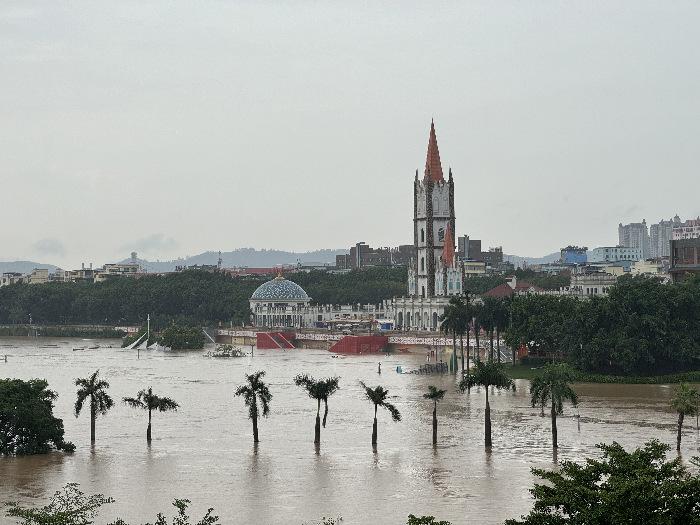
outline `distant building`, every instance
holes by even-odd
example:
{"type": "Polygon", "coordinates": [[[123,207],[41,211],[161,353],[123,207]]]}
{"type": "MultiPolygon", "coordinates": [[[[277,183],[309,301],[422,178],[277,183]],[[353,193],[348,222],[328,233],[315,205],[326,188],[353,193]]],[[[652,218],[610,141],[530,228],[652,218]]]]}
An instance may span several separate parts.
{"type": "Polygon", "coordinates": [[[694,220],[688,220],[678,226],[673,228],[672,235],[672,240],[692,239],[700,237],[700,217],[694,220]]]}
{"type": "Polygon", "coordinates": [[[615,246],[608,246],[606,247],[598,247],[593,249],[588,257],[588,262],[591,263],[613,262],[624,261],[636,261],[644,259],[642,249],[637,247],[615,246]]]}
{"type": "Polygon", "coordinates": [[[486,274],[486,263],[482,261],[465,260],[461,262],[464,269],[464,274],[466,278],[470,277],[481,276],[486,274]]]}
{"type": "Polygon", "coordinates": [[[35,268],[28,274],[24,277],[24,282],[28,284],[46,284],[49,280],[49,270],[47,269],[35,268]]]}
{"type": "Polygon", "coordinates": [[[674,239],[671,241],[670,272],[673,282],[681,282],[685,280],[690,276],[700,274],[700,235],[692,238],[674,239]]]}
{"type": "Polygon", "coordinates": [[[23,282],[23,274],[16,272],[4,272],[0,278],[0,286],[6,286],[23,282]]]}
{"type": "Polygon", "coordinates": [[[662,219],[659,223],[653,224],[649,227],[649,258],[653,259],[661,257],[668,257],[670,254],[670,242],[672,238],[672,233],[673,229],[678,227],[682,224],[677,214],[675,217],[667,221],[662,219]]]}
{"type": "Polygon", "coordinates": [[[665,273],[663,261],[659,257],[654,259],[649,259],[641,261],[635,261],[631,268],[631,274],[636,275],[661,275],[665,273]]]}
{"type": "Polygon", "coordinates": [[[395,248],[384,247],[380,248],[372,248],[362,241],[350,248],[348,255],[344,254],[336,255],[336,269],[348,269],[352,270],[373,267],[408,266],[415,255],[415,247],[412,245],[402,245],[395,248]]]}
{"type": "Polygon", "coordinates": [[[483,261],[481,246],[481,240],[475,239],[471,239],[467,234],[462,236],[458,237],[458,257],[464,260],[483,261]]]}
{"type": "Polygon", "coordinates": [[[600,295],[607,295],[612,287],[617,283],[617,276],[602,272],[587,273],[586,272],[572,274],[571,279],[571,283],[568,289],[569,295],[584,297],[590,297],[600,295]]]}
{"type": "Polygon", "coordinates": [[[105,264],[102,268],[95,272],[94,277],[94,282],[101,282],[108,279],[124,277],[135,277],[144,272],[143,271],[139,263],[111,263],[105,264]]]}
{"type": "Polygon", "coordinates": [[[514,276],[507,278],[507,282],[489,290],[483,294],[486,297],[504,298],[516,295],[539,294],[545,291],[543,289],[533,284],[526,281],[520,281],[514,276]]]}
{"type": "Polygon", "coordinates": [[[587,247],[582,247],[570,245],[560,250],[560,263],[566,265],[582,265],[587,263],[587,247]]]}
{"type": "Polygon", "coordinates": [[[646,222],[644,219],[641,223],[630,223],[626,225],[619,224],[618,228],[619,246],[631,248],[638,248],[641,252],[639,259],[645,259],[649,257],[649,234],[646,222]]]}

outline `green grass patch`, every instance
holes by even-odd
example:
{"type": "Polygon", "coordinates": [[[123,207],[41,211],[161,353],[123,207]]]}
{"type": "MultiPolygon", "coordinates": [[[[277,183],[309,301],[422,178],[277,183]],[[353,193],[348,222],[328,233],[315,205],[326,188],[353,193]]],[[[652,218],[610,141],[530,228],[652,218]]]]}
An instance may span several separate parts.
{"type": "MultiPolygon", "coordinates": [[[[649,376],[622,376],[577,372],[576,382],[587,383],[630,384],[661,384],[686,383],[700,383],[700,370],[672,374],[649,376]]],[[[518,364],[514,366],[506,365],[506,369],[510,377],[514,379],[526,379],[531,380],[538,375],[542,367],[538,366],[523,364],[518,364]]]]}

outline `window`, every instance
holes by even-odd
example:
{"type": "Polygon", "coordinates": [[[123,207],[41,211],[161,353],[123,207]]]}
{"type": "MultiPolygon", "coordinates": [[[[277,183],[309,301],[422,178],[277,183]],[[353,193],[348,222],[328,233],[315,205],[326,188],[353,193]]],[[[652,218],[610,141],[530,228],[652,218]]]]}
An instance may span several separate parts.
{"type": "Polygon", "coordinates": [[[421,236],[420,240],[421,242],[425,242],[425,234],[424,229],[421,229],[421,236]]]}
{"type": "Polygon", "coordinates": [[[445,232],[444,228],[439,228],[438,231],[438,241],[440,242],[444,242],[445,232]]]}
{"type": "Polygon", "coordinates": [[[421,258],[421,262],[420,267],[421,272],[424,272],[425,268],[425,260],[422,256],[421,258]]]}

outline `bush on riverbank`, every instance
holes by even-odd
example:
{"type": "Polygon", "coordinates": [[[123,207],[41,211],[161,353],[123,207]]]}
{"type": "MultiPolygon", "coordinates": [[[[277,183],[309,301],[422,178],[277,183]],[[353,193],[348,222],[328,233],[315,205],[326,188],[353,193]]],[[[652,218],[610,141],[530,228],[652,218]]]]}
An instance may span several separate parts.
{"type": "Polygon", "coordinates": [[[201,329],[196,327],[187,326],[171,325],[160,333],[159,344],[170,348],[174,350],[191,349],[201,349],[204,347],[205,337],[201,329]]]}
{"type": "MultiPolygon", "coordinates": [[[[633,384],[665,384],[688,383],[700,383],[700,370],[695,371],[685,372],[675,374],[640,376],[626,376],[599,374],[594,374],[578,371],[574,371],[574,381],[578,383],[633,384]]],[[[514,379],[525,379],[532,380],[540,374],[544,365],[531,365],[520,364],[513,366],[507,366],[507,371],[509,376],[514,379]]]]}

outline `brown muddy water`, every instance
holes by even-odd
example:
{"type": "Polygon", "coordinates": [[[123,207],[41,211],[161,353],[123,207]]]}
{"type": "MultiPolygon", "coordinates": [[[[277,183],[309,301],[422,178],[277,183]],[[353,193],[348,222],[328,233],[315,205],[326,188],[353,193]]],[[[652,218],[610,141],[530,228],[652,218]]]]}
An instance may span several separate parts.
{"type": "MultiPolygon", "coordinates": [[[[171,513],[170,503],[174,497],[192,499],[192,516],[199,516],[211,505],[225,524],[299,524],[326,516],[343,516],[343,523],[402,524],[408,514],[431,514],[458,524],[496,524],[529,511],[532,467],[553,467],[549,420],[529,405],[528,381],[518,379],[516,392],[497,392],[491,397],[494,439],[493,452],[486,453],[483,446],[484,389],[473,389],[469,395],[458,392],[454,375],[428,376],[396,373],[396,365],[412,370],[424,362],[424,356],[410,355],[333,357],[326,350],[256,350],[254,357],[223,359],[204,358],[202,352],[141,352],[141,357],[119,348],[73,351],[72,347],[113,344],[118,347],[119,341],[96,341],[0,338],[0,378],[45,378],[59,395],[54,413],[65,420],[66,438],[77,445],[76,453],[0,459],[0,501],[13,500],[39,504],[67,482],[78,482],[86,493],[100,492],[115,498],[117,503],[105,507],[97,523],[105,523],[118,515],[131,522],[153,521],[157,512],[171,513]],[[157,394],[173,397],[182,406],[176,413],[154,414],[152,447],[145,442],[146,414],[117,403],[107,416],[98,418],[96,447],[90,448],[88,410],[76,419],[72,412],[75,395],[74,378],[87,376],[96,369],[111,382],[110,394],[117,401],[151,385],[157,394]],[[254,450],[251,427],[243,401],[232,394],[247,373],[265,369],[273,396],[270,417],[260,422],[261,444],[254,450]],[[323,429],[320,453],[316,453],[312,440],[316,406],[291,380],[298,373],[341,377],[341,390],[331,398],[327,429],[323,429]],[[379,414],[379,445],[375,454],[370,446],[373,407],[363,396],[358,381],[388,387],[404,419],[394,424],[386,411],[379,414]],[[431,447],[431,404],[421,397],[431,383],[448,391],[439,408],[439,447],[431,447]],[[376,373],[379,360],[383,363],[381,377],[376,373]],[[55,343],[58,348],[38,348],[55,343]]],[[[569,406],[559,421],[559,460],[577,460],[596,453],[595,443],[616,441],[630,448],[653,438],[675,445],[675,416],[668,408],[672,385],[580,385],[575,386],[580,396],[580,430],[569,406]]],[[[699,453],[700,443],[694,420],[685,426],[682,455],[686,458],[699,453]]]]}

